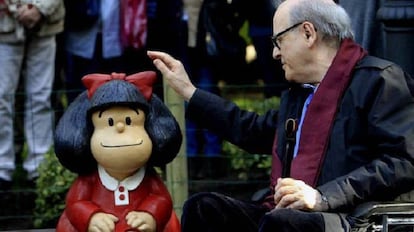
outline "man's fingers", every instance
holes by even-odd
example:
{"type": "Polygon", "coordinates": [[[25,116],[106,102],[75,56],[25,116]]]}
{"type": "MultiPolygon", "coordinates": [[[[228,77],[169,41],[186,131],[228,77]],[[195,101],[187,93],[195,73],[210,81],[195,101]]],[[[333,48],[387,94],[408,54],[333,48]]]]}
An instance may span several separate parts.
{"type": "Polygon", "coordinates": [[[156,67],[163,75],[164,76],[166,76],[167,73],[171,71],[162,60],[158,59],[155,59],[153,62],[156,67]]]}
{"type": "Polygon", "coordinates": [[[293,194],[297,192],[299,190],[295,187],[297,186],[285,186],[278,189],[276,193],[275,191],[274,197],[274,201],[277,205],[281,199],[282,198],[287,195],[289,194],[293,194]]]}
{"type": "Polygon", "coordinates": [[[165,76],[170,72],[173,72],[173,69],[178,61],[176,60],[168,54],[163,52],[149,51],[147,53],[150,58],[152,59],[154,64],[159,71],[165,76]]]}
{"type": "Polygon", "coordinates": [[[158,60],[159,60],[163,63],[170,69],[175,65],[176,59],[175,59],[171,56],[168,54],[163,52],[153,51],[148,51],[147,53],[150,58],[155,61],[158,60]]]}
{"type": "Polygon", "coordinates": [[[284,195],[276,205],[276,208],[285,208],[292,204],[293,203],[298,200],[298,196],[297,198],[296,194],[287,194],[289,195],[284,195]]]}

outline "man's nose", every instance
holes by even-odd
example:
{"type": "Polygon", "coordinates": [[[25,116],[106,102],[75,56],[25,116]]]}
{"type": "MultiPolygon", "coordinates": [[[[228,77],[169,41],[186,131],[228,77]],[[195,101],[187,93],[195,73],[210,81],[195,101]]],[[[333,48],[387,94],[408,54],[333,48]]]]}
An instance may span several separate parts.
{"type": "Polygon", "coordinates": [[[282,59],[281,58],[281,56],[280,51],[275,45],[273,48],[272,57],[276,60],[282,59]]]}

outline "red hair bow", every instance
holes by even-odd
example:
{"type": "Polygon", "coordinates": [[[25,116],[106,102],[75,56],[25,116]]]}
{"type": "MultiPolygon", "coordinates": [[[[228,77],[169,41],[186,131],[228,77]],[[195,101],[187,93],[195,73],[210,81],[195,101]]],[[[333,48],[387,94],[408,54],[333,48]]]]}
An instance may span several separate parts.
{"type": "Polygon", "coordinates": [[[143,95],[146,100],[149,100],[152,94],[152,87],[156,79],[156,73],[152,71],[146,71],[127,76],[123,73],[112,73],[111,75],[103,74],[90,74],[83,77],[82,80],[83,84],[86,86],[88,93],[88,98],[91,98],[97,89],[102,85],[112,80],[123,80],[128,82],[136,86],[140,91],[143,95]]]}

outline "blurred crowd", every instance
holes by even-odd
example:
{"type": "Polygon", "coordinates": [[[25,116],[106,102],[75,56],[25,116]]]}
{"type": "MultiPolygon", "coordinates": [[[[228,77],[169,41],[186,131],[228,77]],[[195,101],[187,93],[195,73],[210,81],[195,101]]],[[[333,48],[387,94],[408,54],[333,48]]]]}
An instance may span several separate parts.
{"type": "MultiPolygon", "coordinates": [[[[228,85],[251,84],[260,79],[264,81],[266,87],[264,93],[268,97],[279,95],[281,90],[275,83],[284,81],[280,65],[271,58],[271,24],[274,7],[270,0],[250,5],[247,1],[233,0],[171,0],[167,1],[151,0],[0,0],[0,64],[3,68],[0,75],[4,81],[0,88],[0,119],[3,126],[0,132],[0,190],[9,190],[15,185],[13,178],[16,167],[20,162],[27,175],[27,185],[34,188],[34,183],[38,175],[37,168],[42,161],[45,153],[53,146],[53,128],[66,106],[71,103],[84,88],[80,78],[89,73],[103,73],[120,72],[128,74],[146,70],[156,70],[146,53],[147,50],[165,51],[182,60],[194,78],[194,82],[202,88],[218,93],[218,82],[222,81],[228,85]],[[247,60],[246,47],[251,44],[255,46],[254,62],[247,60]],[[243,27],[249,29],[243,37],[241,32],[243,27]],[[26,144],[27,155],[21,157],[26,144]]],[[[188,122],[188,154],[192,157],[202,153],[213,160],[211,164],[198,163],[197,170],[207,170],[221,161],[217,158],[221,153],[221,139],[211,133],[197,129],[197,125],[188,122]]],[[[160,76],[155,92],[162,98],[163,93],[160,76]]]]}

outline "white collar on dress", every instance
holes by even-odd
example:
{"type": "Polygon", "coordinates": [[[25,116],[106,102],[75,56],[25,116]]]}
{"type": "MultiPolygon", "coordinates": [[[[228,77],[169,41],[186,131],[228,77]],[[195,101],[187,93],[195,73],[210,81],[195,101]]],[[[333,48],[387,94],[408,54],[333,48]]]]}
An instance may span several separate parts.
{"type": "Polygon", "coordinates": [[[136,173],[131,176],[128,177],[121,181],[119,181],[114,178],[108,174],[102,166],[98,165],[98,171],[100,179],[102,183],[108,190],[115,191],[118,187],[119,186],[125,186],[126,189],[130,191],[135,189],[139,186],[143,179],[145,175],[145,166],[139,169],[136,173]]]}

